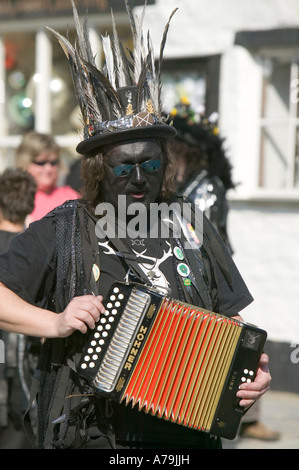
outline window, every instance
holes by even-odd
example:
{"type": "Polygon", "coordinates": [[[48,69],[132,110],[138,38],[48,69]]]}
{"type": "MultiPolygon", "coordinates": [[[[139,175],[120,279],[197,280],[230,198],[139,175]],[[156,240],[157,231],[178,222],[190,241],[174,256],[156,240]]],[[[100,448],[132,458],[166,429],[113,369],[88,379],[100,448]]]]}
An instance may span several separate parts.
{"type": "Polygon", "coordinates": [[[208,115],[218,111],[219,85],[219,72],[220,56],[210,56],[206,58],[200,58],[173,60],[169,59],[164,61],[162,72],[164,111],[169,112],[179,102],[182,97],[188,98],[194,110],[201,111],[203,107],[208,115]]]}
{"type": "Polygon", "coordinates": [[[262,59],[263,73],[262,107],[261,114],[259,183],[260,188],[282,189],[291,190],[299,187],[299,104],[299,70],[298,61],[299,57],[294,54],[291,49],[278,49],[265,54],[262,59]]]}
{"type": "Polygon", "coordinates": [[[74,95],[71,74],[64,53],[55,37],[43,29],[35,31],[21,31],[12,33],[8,32],[1,36],[4,64],[1,64],[4,79],[2,83],[3,87],[0,102],[2,107],[1,112],[3,118],[0,127],[0,150],[1,164],[3,168],[14,165],[14,151],[24,133],[33,129],[42,132],[54,134],[62,148],[62,158],[65,162],[72,161],[75,153],[75,147],[78,140],[78,130],[82,130],[77,103],[74,95]]]}
{"type": "Polygon", "coordinates": [[[191,71],[189,72],[185,72],[167,73],[163,74],[163,87],[164,107],[166,112],[170,112],[175,105],[180,102],[180,98],[188,98],[191,104],[193,109],[199,112],[205,107],[206,83],[205,76],[191,71]]]}
{"type": "Polygon", "coordinates": [[[6,77],[5,78],[5,100],[7,123],[7,135],[19,135],[28,130],[42,126],[41,119],[47,120],[46,112],[50,115],[50,126],[45,131],[60,135],[66,134],[72,131],[77,132],[73,125],[76,120],[76,103],[73,91],[72,80],[64,53],[57,40],[52,35],[48,35],[47,46],[43,37],[39,48],[36,33],[17,33],[4,35],[6,77]],[[41,85],[42,92],[38,94],[38,89],[41,85]],[[45,106],[49,101],[49,108],[45,106]],[[50,76],[45,76],[48,71],[50,76]]]}
{"type": "MultiPolygon", "coordinates": [[[[52,47],[53,61],[51,78],[50,83],[51,109],[51,124],[52,132],[56,135],[64,135],[70,133],[70,132],[77,133],[77,130],[82,128],[82,124],[80,120],[80,114],[75,95],[69,66],[68,65],[65,54],[57,40],[52,34],[50,37],[52,47]]],[[[74,42],[70,32],[68,33],[71,37],[70,41],[74,42]]],[[[63,30],[62,35],[66,34],[63,30]]]]}
{"type": "Polygon", "coordinates": [[[33,33],[16,33],[12,34],[5,34],[3,37],[5,52],[5,80],[4,84],[5,90],[5,99],[6,135],[17,135],[21,134],[25,131],[33,128],[34,124],[34,112],[35,98],[32,93],[32,76],[34,69],[34,65],[35,38],[33,33]]]}
{"type": "MultiPolygon", "coordinates": [[[[72,162],[76,154],[76,146],[83,129],[81,115],[74,92],[73,84],[69,66],[63,50],[55,36],[33,20],[32,27],[28,23],[20,21],[17,25],[17,30],[12,32],[6,27],[0,35],[0,171],[8,166],[13,166],[15,149],[19,143],[22,136],[25,132],[34,129],[39,132],[49,133],[54,135],[62,150],[62,158],[66,165],[72,162]]],[[[101,30],[110,32],[111,26],[111,19],[109,14],[109,27],[93,25],[90,30],[91,36],[91,42],[94,49],[96,62],[101,62],[102,58],[100,39],[101,30]]],[[[68,34],[71,44],[75,43],[75,32],[72,28],[68,28],[68,22],[58,20],[52,28],[64,35],[68,34]]],[[[127,22],[119,28],[119,34],[121,38],[127,38],[129,26],[127,22]]]]}

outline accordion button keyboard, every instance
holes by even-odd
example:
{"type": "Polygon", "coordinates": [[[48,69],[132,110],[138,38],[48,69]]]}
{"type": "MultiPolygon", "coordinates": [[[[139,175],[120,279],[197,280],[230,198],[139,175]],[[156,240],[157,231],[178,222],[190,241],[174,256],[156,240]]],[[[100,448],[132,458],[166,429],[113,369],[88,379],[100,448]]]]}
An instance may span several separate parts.
{"type": "MultiPolygon", "coordinates": [[[[133,290],[130,295],[124,310],[119,321],[112,340],[108,347],[107,351],[100,366],[95,382],[98,388],[101,388],[106,391],[111,390],[115,385],[119,373],[120,373],[125,357],[127,351],[130,345],[137,326],[148,306],[150,302],[150,296],[146,293],[137,290],[133,290]]],[[[115,300],[115,303],[110,302],[108,303],[107,308],[109,307],[112,314],[117,315],[116,303],[124,296],[118,290],[114,290],[114,294],[118,294],[117,296],[111,295],[109,301],[115,300]]]]}

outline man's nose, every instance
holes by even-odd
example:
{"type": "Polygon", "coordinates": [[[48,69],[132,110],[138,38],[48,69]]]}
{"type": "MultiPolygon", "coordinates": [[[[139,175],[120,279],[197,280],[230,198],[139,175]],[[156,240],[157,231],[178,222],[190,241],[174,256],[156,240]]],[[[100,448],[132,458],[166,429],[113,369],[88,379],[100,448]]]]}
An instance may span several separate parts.
{"type": "Polygon", "coordinates": [[[145,178],[142,170],[139,164],[137,163],[134,168],[132,177],[133,181],[135,181],[139,183],[145,181],[145,178]]]}

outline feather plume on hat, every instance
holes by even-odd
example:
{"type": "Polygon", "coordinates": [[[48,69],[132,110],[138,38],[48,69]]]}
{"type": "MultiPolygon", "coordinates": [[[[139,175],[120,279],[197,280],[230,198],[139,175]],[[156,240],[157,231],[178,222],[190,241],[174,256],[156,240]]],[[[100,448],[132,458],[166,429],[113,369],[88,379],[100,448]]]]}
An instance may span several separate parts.
{"type": "Polygon", "coordinates": [[[160,137],[166,139],[172,138],[175,134],[175,129],[166,123],[166,118],[162,115],[161,68],[167,35],[171,19],[177,9],[173,11],[165,27],[160,49],[157,72],[155,68],[154,53],[149,31],[144,41],[143,24],[146,7],[146,3],[139,18],[134,14],[130,7],[128,0],[124,0],[129,20],[133,43],[133,51],[126,52],[122,43],[119,38],[113,12],[111,12],[112,22],[112,36],[106,35],[101,37],[103,50],[105,58],[103,70],[99,70],[96,65],[89,38],[89,29],[87,19],[81,23],[73,0],[72,4],[77,36],[76,44],[72,45],[68,39],[52,29],[48,28],[57,38],[67,57],[71,70],[76,98],[80,107],[84,126],[83,139],[77,147],[77,151],[84,155],[95,155],[103,145],[125,141],[130,139],[148,137],[160,137]]]}

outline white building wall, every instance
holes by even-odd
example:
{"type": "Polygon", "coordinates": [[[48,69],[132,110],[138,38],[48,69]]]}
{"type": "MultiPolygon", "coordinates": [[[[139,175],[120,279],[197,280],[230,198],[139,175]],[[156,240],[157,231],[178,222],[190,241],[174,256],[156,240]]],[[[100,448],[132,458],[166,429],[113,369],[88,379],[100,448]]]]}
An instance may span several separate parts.
{"type": "Polygon", "coordinates": [[[260,65],[250,53],[244,48],[239,46],[235,46],[228,49],[222,57],[221,64],[219,98],[219,107],[221,134],[226,138],[225,143],[227,151],[234,169],[234,182],[240,183],[233,195],[245,198],[251,196],[252,190],[257,185],[258,171],[259,139],[259,135],[258,128],[261,110],[262,78],[262,73],[260,65]]]}
{"type": "MultiPolygon", "coordinates": [[[[282,27],[291,27],[299,25],[299,7],[298,0],[156,0],[155,5],[148,5],[144,24],[146,30],[150,30],[156,52],[158,54],[163,30],[172,10],[179,8],[172,20],[168,35],[167,45],[165,51],[165,57],[189,57],[216,54],[227,51],[233,44],[235,33],[241,30],[255,30],[282,27]]],[[[138,7],[135,11],[139,14],[142,8],[138,7]]]]}
{"type": "Polygon", "coordinates": [[[246,203],[233,205],[229,217],[229,232],[234,250],[234,259],[254,298],[254,302],[242,312],[246,320],[266,329],[270,340],[289,343],[294,342],[299,343],[299,250],[298,246],[299,234],[299,221],[298,208],[258,206],[251,206],[246,203]]]}

